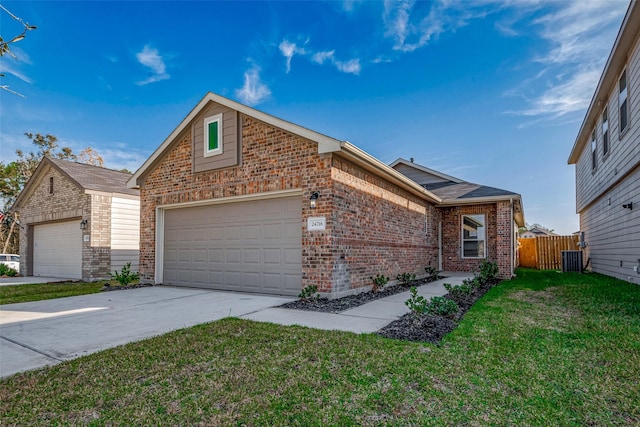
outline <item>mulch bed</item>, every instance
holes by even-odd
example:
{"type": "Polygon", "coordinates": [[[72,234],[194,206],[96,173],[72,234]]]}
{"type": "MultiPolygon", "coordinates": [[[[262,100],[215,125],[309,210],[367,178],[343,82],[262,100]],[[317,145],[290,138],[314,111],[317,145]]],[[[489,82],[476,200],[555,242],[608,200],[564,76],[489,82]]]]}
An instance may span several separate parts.
{"type": "Polygon", "coordinates": [[[377,332],[378,335],[388,338],[420,342],[427,342],[438,344],[442,339],[446,335],[454,330],[467,311],[489,290],[499,282],[499,280],[483,284],[470,295],[463,295],[454,297],[450,294],[445,295],[445,297],[456,302],[459,306],[459,310],[452,318],[436,315],[416,315],[413,313],[409,313],[392,322],[377,332]]]}
{"type": "Polygon", "coordinates": [[[101,292],[105,292],[132,289],[155,286],[152,284],[132,284],[124,286],[119,285],[111,286],[110,284],[106,283],[105,284],[101,290],[101,292]]]}
{"type": "Polygon", "coordinates": [[[313,311],[331,313],[339,313],[346,310],[351,309],[372,301],[399,293],[407,291],[412,287],[419,287],[444,277],[441,276],[437,278],[427,278],[413,281],[408,284],[398,284],[393,286],[389,286],[375,292],[370,291],[331,300],[326,298],[303,300],[301,299],[283,304],[279,307],[284,308],[313,311]]]}
{"type": "MultiPolygon", "coordinates": [[[[469,295],[455,295],[448,294],[444,297],[454,301],[459,305],[459,310],[452,318],[436,315],[417,315],[409,313],[392,322],[377,332],[377,334],[386,338],[438,344],[444,336],[454,330],[464,315],[485,293],[500,281],[496,280],[482,285],[469,295]]],[[[279,307],[285,308],[332,313],[338,313],[364,304],[374,300],[407,291],[413,286],[418,287],[442,278],[435,279],[427,278],[415,281],[405,285],[401,284],[384,288],[376,292],[366,292],[337,299],[320,299],[298,300],[286,303],[279,307]]]]}

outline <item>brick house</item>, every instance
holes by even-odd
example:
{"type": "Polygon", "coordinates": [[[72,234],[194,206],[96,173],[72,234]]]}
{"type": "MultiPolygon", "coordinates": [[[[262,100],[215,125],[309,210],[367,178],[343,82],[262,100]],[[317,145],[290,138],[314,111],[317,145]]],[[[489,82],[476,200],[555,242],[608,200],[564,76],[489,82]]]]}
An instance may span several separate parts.
{"type": "Polygon", "coordinates": [[[121,269],[127,262],[131,262],[133,271],[138,269],[139,249],[140,211],[139,190],[127,188],[126,184],[131,174],[95,166],[44,157],[11,209],[19,213],[20,235],[21,273],[26,276],[56,277],[91,281],[109,278],[112,271],[121,269]]]}
{"type": "Polygon", "coordinates": [[[129,180],[128,187],[141,189],[141,234],[140,271],[145,282],[240,291],[296,295],[307,285],[316,285],[324,295],[336,297],[360,291],[371,285],[370,277],[380,273],[393,277],[404,272],[423,274],[426,265],[452,270],[470,270],[486,259],[498,262],[501,274],[508,278],[514,270],[516,225],[523,225],[521,197],[516,193],[466,195],[481,187],[456,186],[454,195],[443,197],[437,194],[442,188],[433,190],[369,155],[348,142],[338,140],[272,116],[212,93],[208,93],[129,180]]]}

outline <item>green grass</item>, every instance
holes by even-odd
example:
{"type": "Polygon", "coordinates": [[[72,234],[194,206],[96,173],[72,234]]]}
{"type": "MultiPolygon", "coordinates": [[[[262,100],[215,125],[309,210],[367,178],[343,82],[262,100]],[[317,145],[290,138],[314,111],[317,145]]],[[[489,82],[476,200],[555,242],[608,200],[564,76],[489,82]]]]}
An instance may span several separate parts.
{"type": "Polygon", "coordinates": [[[485,295],[467,314],[457,330],[447,336],[439,346],[390,340],[373,335],[360,335],[272,325],[229,318],[98,353],[45,369],[16,375],[0,382],[0,422],[4,425],[272,425],[302,426],[349,425],[456,425],[608,426],[640,424],[640,287],[595,274],[584,275],[520,270],[518,279],[504,282],[485,295]]]}
{"type": "Polygon", "coordinates": [[[82,282],[33,284],[0,286],[0,304],[6,304],[35,301],[88,294],[100,292],[105,282],[98,282],[86,283],[82,282]]]}

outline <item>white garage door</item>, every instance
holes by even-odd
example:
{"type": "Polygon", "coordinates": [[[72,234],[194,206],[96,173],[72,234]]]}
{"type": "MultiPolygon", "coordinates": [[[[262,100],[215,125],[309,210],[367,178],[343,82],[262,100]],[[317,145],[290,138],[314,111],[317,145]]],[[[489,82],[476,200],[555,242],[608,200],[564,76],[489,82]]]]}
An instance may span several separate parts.
{"type": "Polygon", "coordinates": [[[225,290],[288,295],[296,295],[300,292],[302,271],[301,240],[301,199],[297,196],[291,197],[165,210],[163,284],[179,285],[225,290]]]}
{"type": "Polygon", "coordinates": [[[33,272],[34,276],[43,276],[76,279],[82,279],[82,233],[79,220],[67,222],[38,225],[34,228],[33,240],[34,244],[33,272]]]}

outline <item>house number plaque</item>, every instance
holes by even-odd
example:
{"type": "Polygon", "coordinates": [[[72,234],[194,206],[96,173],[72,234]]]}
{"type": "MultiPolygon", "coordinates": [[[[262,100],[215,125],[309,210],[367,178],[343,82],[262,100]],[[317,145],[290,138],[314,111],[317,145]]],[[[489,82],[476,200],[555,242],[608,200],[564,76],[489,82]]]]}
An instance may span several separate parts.
{"type": "Polygon", "coordinates": [[[322,231],[326,229],[326,217],[309,217],[307,223],[307,227],[308,231],[322,231]]]}

